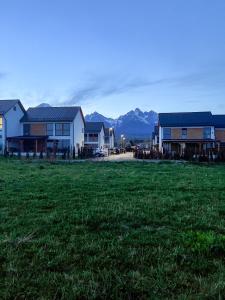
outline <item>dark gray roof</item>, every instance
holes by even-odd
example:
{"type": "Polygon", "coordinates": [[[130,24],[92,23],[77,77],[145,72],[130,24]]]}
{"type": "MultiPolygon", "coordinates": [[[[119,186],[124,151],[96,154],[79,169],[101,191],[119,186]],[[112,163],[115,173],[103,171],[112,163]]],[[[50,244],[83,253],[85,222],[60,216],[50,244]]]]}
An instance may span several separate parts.
{"type": "Polygon", "coordinates": [[[21,121],[24,122],[52,122],[56,121],[65,122],[72,122],[80,110],[82,114],[81,108],[79,107],[37,107],[35,108],[29,108],[24,116],[21,121]]]}
{"type": "Polygon", "coordinates": [[[13,107],[17,104],[19,104],[22,110],[24,111],[24,109],[20,101],[21,100],[16,99],[14,100],[0,100],[0,114],[3,115],[6,113],[13,107]]]}
{"type": "Polygon", "coordinates": [[[211,112],[185,112],[183,113],[160,113],[159,116],[159,122],[160,126],[165,127],[179,127],[200,126],[213,126],[213,120],[211,112]]]}
{"type": "Polygon", "coordinates": [[[102,122],[86,122],[85,125],[85,133],[96,133],[94,132],[98,133],[101,132],[102,128],[104,129],[104,123],[102,122]]]}
{"type": "Polygon", "coordinates": [[[213,115],[213,122],[215,127],[218,128],[225,128],[225,115],[213,115]]]}

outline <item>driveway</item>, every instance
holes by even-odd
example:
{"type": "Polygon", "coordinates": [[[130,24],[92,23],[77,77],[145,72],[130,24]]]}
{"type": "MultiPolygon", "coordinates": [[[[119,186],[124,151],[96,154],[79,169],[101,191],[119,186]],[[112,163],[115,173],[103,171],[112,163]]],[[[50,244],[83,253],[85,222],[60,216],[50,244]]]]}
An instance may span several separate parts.
{"type": "Polygon", "coordinates": [[[127,161],[132,161],[137,160],[133,157],[133,153],[132,152],[128,152],[124,154],[112,155],[111,155],[107,157],[98,158],[92,159],[95,161],[109,161],[113,162],[116,161],[114,162],[127,161]]]}

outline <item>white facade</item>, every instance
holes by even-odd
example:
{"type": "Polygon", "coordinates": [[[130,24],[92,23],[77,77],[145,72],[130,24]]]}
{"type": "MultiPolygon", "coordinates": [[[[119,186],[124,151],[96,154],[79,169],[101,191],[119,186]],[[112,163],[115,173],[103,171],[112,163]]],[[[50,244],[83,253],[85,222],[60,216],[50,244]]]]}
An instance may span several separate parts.
{"type": "MultiPolygon", "coordinates": [[[[52,124],[52,135],[49,135],[47,131],[45,135],[48,135],[48,140],[51,141],[56,140],[63,143],[64,142],[66,146],[64,147],[68,147],[72,150],[75,146],[75,153],[78,154],[78,152],[84,145],[84,126],[85,126],[83,117],[81,112],[79,109],[79,111],[73,121],[74,122],[57,122],[59,121],[53,122],[23,122],[23,125],[30,124],[52,124]],[[69,135],[58,135],[55,127],[59,124],[69,124],[69,135]]],[[[25,135],[24,129],[21,135],[25,135]]]]}
{"type": "Polygon", "coordinates": [[[115,140],[114,133],[110,134],[110,136],[107,136],[107,141],[105,141],[105,147],[109,149],[113,149],[115,145],[115,140]]]}
{"type": "Polygon", "coordinates": [[[97,133],[86,133],[85,146],[87,146],[95,149],[99,148],[100,149],[104,149],[105,147],[105,138],[104,127],[102,127],[101,131],[97,133]],[[93,138],[93,134],[97,135],[96,136],[96,138],[93,138]]]}
{"type": "Polygon", "coordinates": [[[73,123],[73,127],[74,139],[73,144],[77,152],[78,148],[84,147],[84,129],[85,125],[83,117],[81,113],[81,111],[78,112],[76,116],[73,123]]]}
{"type": "Polygon", "coordinates": [[[8,137],[20,136],[22,133],[22,127],[20,121],[23,116],[24,116],[24,112],[19,103],[16,103],[10,110],[3,115],[1,116],[2,120],[2,128],[0,128],[0,136],[2,136],[2,138],[0,138],[0,153],[3,153],[6,146],[7,146],[6,141],[8,137]]]}

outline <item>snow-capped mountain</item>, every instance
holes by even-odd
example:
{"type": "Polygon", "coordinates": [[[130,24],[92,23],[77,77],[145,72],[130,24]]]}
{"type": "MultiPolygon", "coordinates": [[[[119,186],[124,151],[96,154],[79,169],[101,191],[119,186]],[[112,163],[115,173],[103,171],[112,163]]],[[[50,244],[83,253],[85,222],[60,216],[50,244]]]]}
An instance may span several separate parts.
{"type": "Polygon", "coordinates": [[[37,106],[38,107],[50,107],[52,106],[47,103],[42,103],[37,106]]]}
{"type": "Polygon", "coordinates": [[[136,110],[132,110],[116,119],[108,118],[96,112],[92,114],[85,116],[86,121],[100,122],[104,122],[106,127],[114,127],[117,137],[123,134],[128,138],[149,138],[151,135],[158,120],[158,115],[155,111],[143,112],[138,108],[134,109],[136,110]]]}

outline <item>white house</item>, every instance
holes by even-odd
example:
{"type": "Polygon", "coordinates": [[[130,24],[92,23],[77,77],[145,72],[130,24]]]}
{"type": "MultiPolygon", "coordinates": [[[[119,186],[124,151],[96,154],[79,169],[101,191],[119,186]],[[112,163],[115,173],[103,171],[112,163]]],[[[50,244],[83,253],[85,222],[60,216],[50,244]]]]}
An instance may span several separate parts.
{"type": "Polygon", "coordinates": [[[96,150],[98,148],[103,150],[105,147],[105,130],[104,123],[102,122],[86,122],[85,129],[85,134],[84,139],[85,137],[85,147],[96,150]]]}
{"type": "Polygon", "coordinates": [[[84,131],[85,123],[82,111],[80,107],[37,107],[35,108],[29,108],[23,115],[19,125],[17,124],[20,130],[16,130],[16,124],[14,127],[14,132],[7,138],[9,151],[10,150],[25,152],[41,152],[54,151],[58,152],[68,150],[72,151],[75,149],[76,155],[80,149],[84,146],[84,131]]]}
{"type": "Polygon", "coordinates": [[[25,110],[23,106],[20,101],[21,100],[0,100],[0,153],[3,153],[5,148],[7,145],[7,138],[12,137],[16,135],[19,136],[21,133],[21,124],[20,122],[25,113],[25,110]]]}
{"type": "Polygon", "coordinates": [[[109,149],[113,149],[115,145],[115,135],[114,128],[105,128],[105,147],[109,149]]]}

